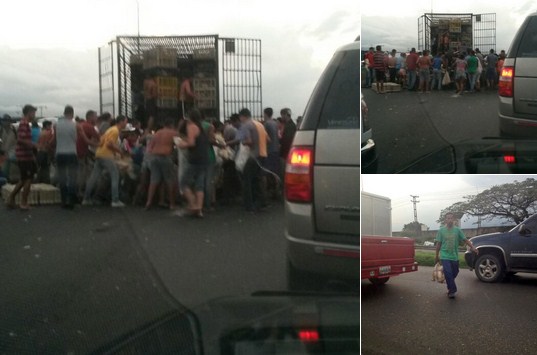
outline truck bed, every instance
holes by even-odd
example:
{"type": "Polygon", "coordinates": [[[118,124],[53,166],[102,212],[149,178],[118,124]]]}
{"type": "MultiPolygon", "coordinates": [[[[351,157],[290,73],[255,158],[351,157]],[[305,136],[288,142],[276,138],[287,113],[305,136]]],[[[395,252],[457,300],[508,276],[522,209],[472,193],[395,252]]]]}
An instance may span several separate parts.
{"type": "Polygon", "coordinates": [[[372,236],[361,236],[361,278],[384,278],[398,275],[407,272],[417,271],[417,263],[415,262],[414,241],[408,238],[400,237],[372,236]]]}

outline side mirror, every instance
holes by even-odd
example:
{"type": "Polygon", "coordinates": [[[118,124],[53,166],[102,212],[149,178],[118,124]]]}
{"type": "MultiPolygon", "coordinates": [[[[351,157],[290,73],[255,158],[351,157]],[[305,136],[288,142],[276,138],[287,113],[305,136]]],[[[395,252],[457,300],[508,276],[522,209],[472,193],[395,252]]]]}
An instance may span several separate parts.
{"type": "Polygon", "coordinates": [[[525,224],[521,224],[519,228],[519,234],[523,235],[527,235],[532,233],[531,232],[527,227],[526,229],[525,224]]]}

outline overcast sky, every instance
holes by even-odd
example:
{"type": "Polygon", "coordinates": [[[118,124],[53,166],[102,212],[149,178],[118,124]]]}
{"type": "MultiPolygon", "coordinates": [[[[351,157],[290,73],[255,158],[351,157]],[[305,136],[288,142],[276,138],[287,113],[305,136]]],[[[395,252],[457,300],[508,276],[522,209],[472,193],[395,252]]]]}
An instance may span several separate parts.
{"type": "MultiPolygon", "coordinates": [[[[410,1],[386,0],[381,2],[371,1],[363,1],[361,5],[362,21],[362,47],[382,45],[385,50],[395,49],[399,51],[406,51],[413,47],[418,48],[418,18],[426,13],[451,13],[471,13],[475,14],[496,13],[496,47],[498,52],[503,49],[507,51],[512,40],[518,28],[528,14],[537,11],[537,2],[530,0],[507,1],[503,0],[451,0],[447,1],[433,0],[420,0],[410,1]]],[[[489,49],[481,49],[482,52],[489,49]]]]}
{"type": "MultiPolygon", "coordinates": [[[[390,198],[392,207],[392,231],[400,231],[404,225],[413,221],[414,217],[410,194],[419,196],[417,207],[418,221],[433,229],[438,229],[437,220],[440,214],[441,210],[459,201],[464,201],[463,196],[468,195],[474,195],[496,185],[517,181],[521,181],[534,176],[514,175],[387,175],[380,174],[378,175],[361,175],[361,189],[365,191],[390,198]]],[[[462,228],[475,228],[476,219],[462,218],[462,228]]]]}
{"type": "MultiPolygon", "coordinates": [[[[352,41],[358,36],[360,27],[359,3],[355,0],[335,0],[328,2],[317,2],[274,0],[206,0],[188,1],[166,0],[138,0],[140,11],[140,35],[193,35],[216,34],[226,37],[253,38],[262,39],[263,65],[263,105],[276,108],[289,107],[294,111],[294,117],[301,115],[318,78],[337,48],[352,41]]],[[[60,115],[65,104],[73,104],[77,115],[82,116],[88,108],[98,109],[98,75],[97,48],[119,35],[137,35],[137,0],[20,0],[0,2],[0,83],[0,112],[18,113],[26,102],[43,107],[43,116],[60,115]]]]}

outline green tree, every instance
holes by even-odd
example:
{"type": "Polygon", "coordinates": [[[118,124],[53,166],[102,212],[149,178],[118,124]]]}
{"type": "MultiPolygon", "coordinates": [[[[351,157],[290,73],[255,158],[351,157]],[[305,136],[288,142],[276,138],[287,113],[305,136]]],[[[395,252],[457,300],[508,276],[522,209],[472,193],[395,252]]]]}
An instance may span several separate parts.
{"type": "Polygon", "coordinates": [[[533,214],[537,213],[537,179],[529,178],[521,182],[517,181],[500,185],[494,186],[476,195],[472,195],[464,196],[465,201],[458,202],[442,210],[437,222],[443,223],[446,212],[450,212],[462,215],[477,216],[481,216],[483,221],[499,218],[514,222],[516,224],[520,223],[533,214]]]}
{"type": "Polygon", "coordinates": [[[401,234],[406,237],[417,237],[421,236],[421,223],[417,222],[411,222],[409,223],[404,225],[401,234]]]}

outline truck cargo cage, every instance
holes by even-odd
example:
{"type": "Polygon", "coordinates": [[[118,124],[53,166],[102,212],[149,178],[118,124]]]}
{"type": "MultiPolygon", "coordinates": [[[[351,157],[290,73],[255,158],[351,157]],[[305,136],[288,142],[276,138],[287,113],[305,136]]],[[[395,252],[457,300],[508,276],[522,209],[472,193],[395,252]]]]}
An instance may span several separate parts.
{"type": "Polygon", "coordinates": [[[482,53],[486,53],[491,49],[496,50],[496,13],[477,14],[467,13],[452,14],[446,13],[427,13],[418,18],[418,51],[429,50],[434,56],[437,52],[458,51],[465,51],[469,48],[479,48],[482,53]]]}
{"type": "Polygon", "coordinates": [[[201,109],[206,117],[221,120],[226,119],[244,107],[249,108],[255,117],[262,117],[261,45],[261,40],[254,39],[220,38],[217,34],[198,36],[118,36],[106,46],[99,48],[99,70],[100,112],[108,111],[115,115],[125,115],[130,118],[136,118],[144,124],[148,116],[147,105],[148,99],[144,92],[144,81],[150,78],[154,81],[157,88],[155,98],[157,109],[164,108],[163,115],[179,117],[181,105],[179,94],[182,81],[188,77],[193,77],[192,85],[199,98],[193,104],[201,109]]]}

